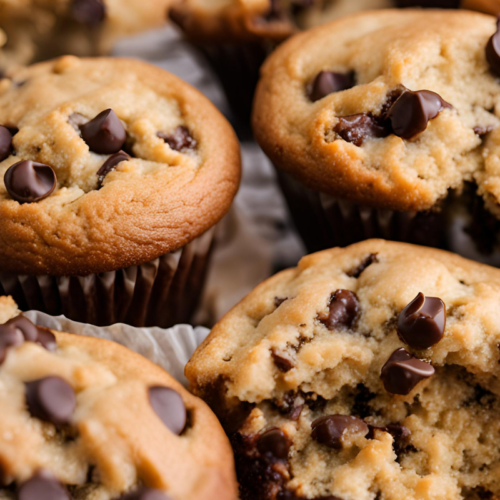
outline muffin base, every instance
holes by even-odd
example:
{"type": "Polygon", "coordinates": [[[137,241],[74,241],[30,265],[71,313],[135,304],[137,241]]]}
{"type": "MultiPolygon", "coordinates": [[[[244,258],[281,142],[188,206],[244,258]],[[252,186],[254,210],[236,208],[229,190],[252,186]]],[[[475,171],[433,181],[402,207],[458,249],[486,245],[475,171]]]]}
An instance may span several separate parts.
{"type": "Polygon", "coordinates": [[[125,323],[136,327],[155,326],[166,328],[176,324],[189,322],[197,307],[203,289],[216,231],[214,227],[182,248],[140,265],[105,273],[84,276],[16,275],[0,272],[0,295],[11,295],[23,311],[34,309],[53,315],[63,315],[72,320],[102,326],[106,326],[116,323],[125,323]]]}
{"type": "Polygon", "coordinates": [[[337,246],[345,246],[371,238],[380,238],[441,248],[446,247],[445,223],[445,213],[441,210],[425,212],[406,212],[378,209],[361,205],[310,189],[296,180],[290,175],[276,169],[279,183],[297,229],[309,252],[314,252],[337,246]]]}

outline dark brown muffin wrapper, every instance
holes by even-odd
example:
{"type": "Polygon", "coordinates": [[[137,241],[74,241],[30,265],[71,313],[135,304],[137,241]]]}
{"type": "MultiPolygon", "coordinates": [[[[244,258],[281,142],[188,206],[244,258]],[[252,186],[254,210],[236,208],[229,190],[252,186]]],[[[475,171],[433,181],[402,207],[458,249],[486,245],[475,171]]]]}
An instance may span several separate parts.
{"type": "Polygon", "coordinates": [[[54,316],[63,315],[72,320],[99,326],[106,326],[116,323],[125,323],[136,327],[155,326],[166,328],[181,323],[188,323],[195,312],[202,292],[216,231],[214,227],[179,250],[164,255],[144,264],[106,273],[83,276],[39,276],[17,275],[0,272],[0,295],[11,295],[22,311],[37,310],[54,316]]]}
{"type": "Polygon", "coordinates": [[[250,122],[253,98],[259,77],[260,67],[275,46],[270,43],[260,42],[249,42],[247,43],[235,44],[205,45],[199,44],[195,46],[208,62],[220,81],[232,112],[236,120],[236,128],[242,137],[251,137],[250,122]]]}
{"type": "Polygon", "coordinates": [[[364,206],[313,190],[305,186],[288,174],[277,169],[278,180],[295,224],[309,252],[314,252],[337,246],[345,246],[371,238],[378,238],[444,248],[446,243],[445,226],[445,216],[442,210],[423,212],[405,212],[380,209],[364,206]]]}

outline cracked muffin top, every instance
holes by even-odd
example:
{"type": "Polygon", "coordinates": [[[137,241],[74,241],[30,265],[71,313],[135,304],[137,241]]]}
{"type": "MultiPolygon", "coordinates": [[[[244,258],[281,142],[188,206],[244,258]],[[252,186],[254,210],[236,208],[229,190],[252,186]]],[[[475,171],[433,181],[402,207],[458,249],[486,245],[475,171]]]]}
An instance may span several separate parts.
{"type": "Polygon", "coordinates": [[[53,500],[193,500],[201,498],[236,499],[236,486],[231,448],[216,418],[204,403],[190,394],[166,372],[141,356],[115,343],[105,340],[54,332],[36,326],[18,312],[15,304],[10,297],[0,297],[0,402],[2,409],[0,417],[0,500],[49,498],[53,500]]]}
{"type": "Polygon", "coordinates": [[[237,42],[263,40],[279,42],[299,31],[311,28],[357,12],[397,7],[402,8],[412,7],[437,8],[460,8],[477,10],[493,14],[500,12],[500,0],[494,0],[216,0],[181,0],[172,4],[169,11],[171,19],[178,24],[191,40],[219,43],[224,42],[237,42]]]}
{"type": "Polygon", "coordinates": [[[136,0],[0,0],[0,27],[6,31],[9,39],[10,60],[4,61],[11,66],[15,64],[26,64],[33,61],[70,53],[82,56],[108,53],[117,39],[166,24],[165,15],[171,0],[149,0],[145,2],[136,0]]]}
{"type": "Polygon", "coordinates": [[[418,211],[430,209],[452,189],[460,190],[466,182],[475,182],[491,210],[495,212],[500,198],[500,180],[498,173],[500,135],[500,55],[495,18],[482,14],[457,10],[446,11],[387,10],[354,15],[298,35],[282,45],[264,64],[254,103],[253,128],[257,140],[276,165],[313,189],[371,206],[395,210],[418,211]]]}
{"type": "Polygon", "coordinates": [[[231,126],[207,99],[183,81],[161,69],[136,60],[116,59],[84,59],[69,56],[13,72],[0,82],[0,216],[0,270],[26,274],[81,275],[110,271],[142,263],[178,249],[210,228],[227,212],[238,187],[240,171],[239,145],[231,126]]]}
{"type": "Polygon", "coordinates": [[[447,500],[495,498],[500,495],[500,448],[498,444],[500,399],[500,328],[497,321],[500,298],[500,271],[439,250],[379,240],[369,240],[349,247],[332,249],[304,257],[297,268],[283,271],[260,285],[218,323],[187,366],[186,374],[195,393],[209,402],[232,437],[243,500],[267,500],[284,499],[397,500],[447,500]],[[258,474],[262,481],[251,480],[258,474]]]}

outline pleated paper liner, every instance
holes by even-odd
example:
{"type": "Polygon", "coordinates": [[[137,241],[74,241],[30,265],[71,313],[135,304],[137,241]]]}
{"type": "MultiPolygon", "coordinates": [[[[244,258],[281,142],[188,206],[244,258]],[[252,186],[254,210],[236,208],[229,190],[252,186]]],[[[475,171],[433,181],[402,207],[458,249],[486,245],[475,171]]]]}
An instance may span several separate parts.
{"type": "Polygon", "coordinates": [[[22,311],[37,310],[53,316],[63,315],[75,321],[101,326],[117,323],[125,323],[136,327],[155,326],[166,328],[179,323],[188,323],[196,310],[205,280],[216,231],[214,227],[179,250],[162,256],[147,263],[111,272],[84,276],[34,276],[0,273],[0,294],[12,296],[22,311]]]}
{"type": "Polygon", "coordinates": [[[296,227],[309,252],[314,252],[337,246],[345,246],[371,238],[380,238],[441,248],[445,248],[446,244],[445,224],[447,220],[441,206],[439,210],[424,212],[404,212],[380,209],[364,206],[310,189],[299,182],[289,175],[277,169],[279,183],[286,200],[296,227]]]}

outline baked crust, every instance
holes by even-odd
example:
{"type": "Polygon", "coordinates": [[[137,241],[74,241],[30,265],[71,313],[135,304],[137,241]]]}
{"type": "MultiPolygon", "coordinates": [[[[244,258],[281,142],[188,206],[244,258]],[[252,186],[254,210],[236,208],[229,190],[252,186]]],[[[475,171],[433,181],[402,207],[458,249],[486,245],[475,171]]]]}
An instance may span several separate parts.
{"type": "Polygon", "coordinates": [[[111,271],[143,263],[180,248],[215,225],[228,210],[239,185],[240,171],[239,145],[231,126],[207,99],[180,79],[156,67],[136,60],[118,59],[78,59],[70,56],[13,72],[10,80],[0,81],[0,123],[20,130],[12,139],[15,153],[0,164],[0,179],[10,165],[21,160],[32,160],[50,165],[56,172],[58,183],[56,191],[46,199],[35,203],[20,204],[9,196],[2,181],[0,189],[0,270],[21,274],[82,275],[111,271]],[[91,119],[106,108],[112,108],[126,126],[134,158],[121,164],[105,177],[102,188],[98,189],[97,172],[109,156],[92,153],[68,119],[74,112],[91,119]],[[156,135],[161,131],[170,133],[180,126],[186,126],[197,143],[196,149],[176,151],[156,135]]]}
{"type": "MultiPolygon", "coordinates": [[[[493,443],[500,426],[495,416],[500,406],[500,392],[498,387],[500,330],[496,321],[500,290],[500,271],[440,250],[380,240],[369,240],[344,248],[335,248],[304,257],[296,268],[283,271],[257,287],[218,323],[187,365],[186,373],[194,393],[207,400],[232,436],[241,487],[241,498],[254,500],[335,498],[368,500],[377,494],[386,500],[419,499],[475,500],[499,495],[498,469],[500,451],[493,443]],[[409,345],[396,332],[401,312],[420,293],[443,300],[446,316],[442,338],[426,350],[409,345]],[[391,354],[401,348],[431,364],[436,373],[404,393],[391,394],[382,382],[381,371],[391,354]],[[342,436],[345,441],[328,445],[328,440],[318,441],[312,434],[313,421],[330,415],[355,417],[366,433],[342,436]],[[337,309],[332,309],[332,296],[340,291],[357,298],[355,314],[336,302],[337,309]],[[267,431],[275,433],[275,445],[259,440],[267,431]],[[375,426],[367,437],[368,425],[375,426]],[[332,310],[336,316],[328,323],[332,310]],[[259,482],[251,480],[259,474],[259,482]]],[[[425,338],[425,326],[419,335],[425,338]]]]}
{"type": "Polygon", "coordinates": [[[495,204],[500,200],[499,182],[495,166],[498,158],[499,114],[496,108],[500,87],[497,77],[491,72],[485,57],[487,41],[495,31],[496,19],[482,14],[456,10],[438,11],[406,10],[401,9],[361,13],[300,34],[286,42],[273,53],[263,66],[254,104],[253,129],[257,140],[274,163],[313,189],[369,206],[406,211],[421,211],[431,209],[452,189],[460,190],[466,181],[476,181],[480,194],[495,204]],[[454,107],[442,111],[429,122],[425,131],[407,140],[392,134],[384,138],[366,139],[361,146],[346,141],[334,131],[341,117],[363,113],[379,116],[392,95],[402,85],[411,90],[433,90],[454,107]],[[314,103],[308,96],[309,86],[320,71],[355,72],[356,85],[348,90],[332,93],[314,103]],[[483,125],[489,133],[483,134],[475,132],[483,125]]]}
{"type": "MultiPolygon", "coordinates": [[[[171,498],[182,500],[212,499],[236,500],[237,492],[232,453],[229,443],[217,419],[203,402],[189,393],[165,371],[141,356],[111,341],[77,335],[54,332],[57,342],[57,350],[51,353],[30,341],[17,348],[9,348],[5,362],[0,367],[2,414],[0,418],[0,463],[4,476],[19,483],[27,480],[40,469],[50,471],[65,485],[78,485],[77,499],[115,499],[141,482],[148,487],[162,490],[171,498]],[[31,418],[24,404],[19,403],[24,396],[23,383],[49,376],[60,376],[77,391],[77,405],[71,426],[76,433],[71,440],[61,441],[62,434],[71,434],[68,429],[56,430],[53,425],[31,418]],[[148,399],[148,388],[157,386],[172,388],[181,395],[188,412],[188,426],[180,436],[171,432],[156,415],[148,399]],[[97,467],[93,474],[87,475],[91,467],[97,467]],[[89,477],[97,481],[90,486],[89,477]]],[[[3,321],[15,315],[15,304],[6,297],[0,299],[0,316],[3,321]]]]}

